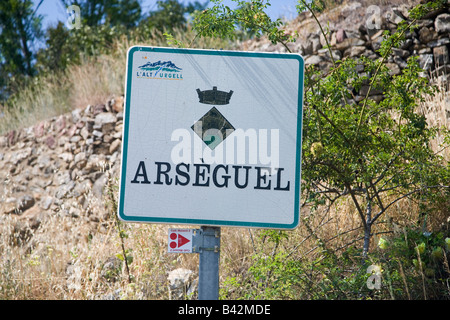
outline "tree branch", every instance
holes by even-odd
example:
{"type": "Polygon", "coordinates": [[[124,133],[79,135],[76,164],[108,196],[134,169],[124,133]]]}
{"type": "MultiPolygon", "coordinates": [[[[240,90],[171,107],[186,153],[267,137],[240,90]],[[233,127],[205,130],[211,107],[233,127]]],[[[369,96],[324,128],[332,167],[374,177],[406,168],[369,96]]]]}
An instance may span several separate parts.
{"type": "Polygon", "coordinates": [[[436,185],[432,186],[426,186],[422,188],[415,189],[401,196],[394,200],[385,207],[384,210],[380,210],[372,219],[370,223],[372,224],[385,212],[386,212],[389,207],[401,200],[417,192],[428,189],[435,188],[450,188],[450,186],[439,185],[436,185]]]}
{"type": "Polygon", "coordinates": [[[386,166],[383,171],[373,184],[373,185],[377,185],[384,177],[386,173],[391,166],[394,162],[404,151],[402,150],[393,157],[386,166]]]}

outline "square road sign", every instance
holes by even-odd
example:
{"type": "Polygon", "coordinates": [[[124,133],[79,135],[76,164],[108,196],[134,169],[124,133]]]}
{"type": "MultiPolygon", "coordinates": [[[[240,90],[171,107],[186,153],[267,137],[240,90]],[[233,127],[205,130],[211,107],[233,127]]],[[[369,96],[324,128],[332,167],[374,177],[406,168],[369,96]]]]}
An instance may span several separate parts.
{"type": "Polygon", "coordinates": [[[134,222],[291,229],[297,226],[299,219],[304,63],[303,58],[296,54],[229,51],[167,48],[134,46],[129,49],[127,61],[124,121],[118,216],[125,221],[134,222]]]}

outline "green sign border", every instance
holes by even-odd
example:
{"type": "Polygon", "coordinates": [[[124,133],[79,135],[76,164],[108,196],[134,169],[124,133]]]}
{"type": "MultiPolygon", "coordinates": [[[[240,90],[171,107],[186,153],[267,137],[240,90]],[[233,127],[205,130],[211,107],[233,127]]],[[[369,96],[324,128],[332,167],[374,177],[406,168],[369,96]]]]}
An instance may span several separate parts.
{"type": "Polygon", "coordinates": [[[122,150],[121,179],[119,197],[118,215],[120,219],[126,222],[156,223],[173,224],[207,225],[214,226],[226,226],[260,228],[287,229],[293,229],[298,226],[299,221],[300,199],[301,159],[302,127],[303,105],[304,79],[304,61],[302,56],[298,54],[286,53],[275,53],[253,52],[231,51],[194,49],[134,46],[128,50],[127,59],[127,67],[124,115],[124,128],[122,140],[122,150]],[[154,52],[162,52],[176,54],[210,55],[217,56],[251,57],[281,59],[298,59],[300,68],[299,77],[298,110],[297,116],[296,159],[295,186],[294,221],[292,224],[284,224],[257,222],[231,221],[196,219],[157,217],[129,216],[124,213],[125,182],[127,161],[128,147],[129,119],[130,112],[132,77],[133,55],[135,51],[154,52]]]}

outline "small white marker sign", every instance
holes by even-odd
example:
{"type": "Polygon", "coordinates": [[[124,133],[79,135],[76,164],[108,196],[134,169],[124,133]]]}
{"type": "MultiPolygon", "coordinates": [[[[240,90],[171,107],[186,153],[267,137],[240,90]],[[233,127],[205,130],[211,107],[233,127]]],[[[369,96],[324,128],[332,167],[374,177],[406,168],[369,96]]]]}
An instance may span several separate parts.
{"type": "Polygon", "coordinates": [[[168,253],[192,253],[192,245],[193,229],[189,229],[169,228],[168,231],[168,253]]]}

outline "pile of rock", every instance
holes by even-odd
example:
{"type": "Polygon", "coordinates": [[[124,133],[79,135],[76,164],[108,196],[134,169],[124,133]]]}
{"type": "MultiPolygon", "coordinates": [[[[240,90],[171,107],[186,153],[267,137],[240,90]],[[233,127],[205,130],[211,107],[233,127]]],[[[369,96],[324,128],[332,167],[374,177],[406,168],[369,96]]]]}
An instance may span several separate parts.
{"type": "MultiPolygon", "coordinates": [[[[398,23],[403,20],[410,22],[407,8],[403,6],[398,8],[390,6],[382,7],[376,6],[372,12],[359,2],[352,2],[339,8],[339,13],[332,11],[322,15],[319,19],[327,29],[327,39],[332,51],[326,49],[327,43],[310,13],[302,13],[293,23],[289,24],[287,31],[292,34],[297,31],[299,35],[296,42],[286,44],[292,53],[300,53],[304,57],[306,66],[313,65],[317,66],[321,71],[326,72],[332,67],[331,54],[336,61],[348,57],[365,57],[374,60],[380,57],[379,52],[384,32],[388,30],[391,34],[396,31],[398,23]],[[339,14],[339,18],[334,24],[330,16],[339,14]]],[[[407,59],[411,56],[418,56],[420,67],[425,70],[426,75],[445,82],[450,83],[450,7],[434,12],[415,23],[418,27],[412,32],[407,32],[400,48],[394,49],[387,62],[391,75],[398,75],[407,65],[407,59]]],[[[273,45],[267,38],[256,41],[250,40],[241,44],[240,49],[252,51],[287,52],[286,48],[281,44],[273,45]]],[[[370,94],[377,95],[377,91],[370,94]]]]}
{"type": "Polygon", "coordinates": [[[84,110],[77,109],[70,113],[41,122],[34,126],[22,130],[12,131],[0,138],[0,214],[12,214],[20,216],[17,226],[15,242],[25,241],[30,232],[26,228],[37,228],[43,218],[49,214],[57,212],[76,217],[82,215],[93,221],[103,220],[101,209],[96,211],[92,205],[92,199],[101,199],[106,182],[105,167],[118,173],[120,157],[123,121],[123,96],[109,100],[106,104],[93,106],[89,104],[84,110]]]}

